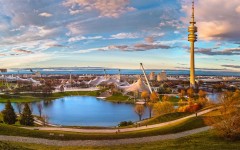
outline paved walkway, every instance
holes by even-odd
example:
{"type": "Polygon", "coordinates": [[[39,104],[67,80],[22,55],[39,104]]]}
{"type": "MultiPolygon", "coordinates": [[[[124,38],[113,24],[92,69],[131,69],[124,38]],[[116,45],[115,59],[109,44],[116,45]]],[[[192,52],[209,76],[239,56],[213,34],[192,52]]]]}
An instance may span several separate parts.
{"type": "MultiPolygon", "coordinates": [[[[62,131],[73,132],[90,133],[115,133],[118,129],[84,129],[69,128],[55,127],[21,127],[23,128],[33,130],[39,130],[56,131],[62,131]]],[[[161,127],[172,124],[177,122],[182,121],[189,118],[195,117],[195,114],[193,114],[179,119],[163,123],[156,124],[152,125],[138,127],[134,128],[135,127],[129,128],[125,128],[119,129],[120,132],[128,132],[141,130],[148,129],[156,128],[161,127]]],[[[209,109],[199,112],[198,115],[199,116],[203,115],[216,109],[219,109],[217,108],[212,108],[210,109],[209,109]]]]}
{"type": "Polygon", "coordinates": [[[146,137],[138,138],[121,139],[113,140],[80,140],[64,141],[52,140],[37,138],[22,137],[16,136],[6,136],[0,135],[0,141],[6,141],[17,142],[28,143],[41,144],[45,145],[64,146],[109,146],[118,145],[131,144],[142,143],[167,140],[174,139],[176,139],[194,134],[209,130],[212,127],[202,127],[204,128],[200,128],[183,132],[178,133],[174,134],[161,135],[155,136],[146,137]]]}

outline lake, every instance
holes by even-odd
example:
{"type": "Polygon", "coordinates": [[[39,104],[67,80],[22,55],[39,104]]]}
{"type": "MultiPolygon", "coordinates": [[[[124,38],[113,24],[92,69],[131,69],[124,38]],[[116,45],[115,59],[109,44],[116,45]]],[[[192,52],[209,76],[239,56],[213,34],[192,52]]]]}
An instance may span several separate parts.
{"type": "MultiPolygon", "coordinates": [[[[134,105],[131,104],[113,103],[102,100],[95,97],[83,96],[72,96],[70,97],[66,97],[58,99],[51,101],[40,101],[43,105],[43,114],[46,114],[49,118],[49,122],[53,124],[69,126],[116,126],[122,121],[138,121],[138,115],[134,111],[134,105]]],[[[39,115],[37,107],[37,102],[32,102],[31,106],[33,110],[33,114],[39,115]]],[[[146,109],[144,114],[143,119],[148,117],[148,110],[146,109]]],[[[4,104],[0,102],[0,111],[4,110],[4,104]]],[[[15,103],[12,103],[16,113],[17,111],[15,103]]]]}

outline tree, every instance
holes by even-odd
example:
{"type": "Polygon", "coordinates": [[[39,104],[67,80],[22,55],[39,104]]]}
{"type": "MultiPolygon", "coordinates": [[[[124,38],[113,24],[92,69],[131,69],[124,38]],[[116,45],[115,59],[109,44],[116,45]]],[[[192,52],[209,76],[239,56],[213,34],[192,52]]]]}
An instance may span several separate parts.
{"type": "Polygon", "coordinates": [[[162,98],[162,101],[169,101],[170,99],[170,97],[166,95],[165,94],[162,98]]]}
{"type": "Polygon", "coordinates": [[[239,94],[237,90],[236,92],[225,92],[220,100],[220,106],[221,106],[219,110],[220,110],[221,115],[205,119],[205,123],[208,125],[214,126],[213,127],[215,132],[218,136],[233,140],[239,138],[240,138],[240,109],[238,108],[240,100],[240,92],[239,94]]]}
{"type": "Polygon", "coordinates": [[[197,115],[197,111],[201,109],[201,105],[196,103],[195,103],[191,105],[189,105],[187,106],[187,110],[185,111],[192,113],[196,113],[196,117],[197,115]]]}
{"type": "Polygon", "coordinates": [[[146,103],[148,101],[149,97],[149,92],[147,91],[143,91],[141,94],[141,99],[142,97],[145,101],[146,103]]]}
{"type": "Polygon", "coordinates": [[[206,91],[200,90],[198,94],[199,98],[198,100],[201,105],[204,106],[207,102],[208,101],[206,97],[207,93],[205,92],[206,91]]]}
{"type": "Polygon", "coordinates": [[[42,119],[43,117],[43,126],[46,126],[48,123],[49,117],[47,115],[43,115],[42,119]]]}
{"type": "Polygon", "coordinates": [[[153,109],[154,111],[154,113],[158,114],[156,115],[161,115],[171,113],[175,111],[174,105],[170,102],[166,101],[162,102],[159,102],[155,104],[153,109]]]}
{"type": "Polygon", "coordinates": [[[55,90],[54,86],[54,82],[51,80],[46,80],[45,83],[45,85],[44,85],[42,90],[44,98],[45,97],[46,97],[52,94],[52,91],[55,90]]]}
{"type": "Polygon", "coordinates": [[[154,103],[150,101],[146,103],[148,104],[147,105],[149,112],[149,118],[153,117],[152,116],[152,112],[154,105],[154,103]]]}
{"type": "Polygon", "coordinates": [[[42,114],[43,106],[41,102],[37,103],[37,106],[40,117],[42,117],[42,114]]]}
{"type": "Polygon", "coordinates": [[[158,101],[159,99],[159,98],[156,92],[152,92],[150,95],[150,101],[154,103],[158,101]]]}
{"type": "Polygon", "coordinates": [[[60,92],[64,92],[64,85],[61,85],[60,88],[60,92]]]}
{"type": "Polygon", "coordinates": [[[31,112],[29,105],[26,103],[25,102],[23,111],[21,115],[20,122],[21,125],[32,126],[34,125],[34,119],[32,114],[32,110],[31,112]]]}
{"type": "Polygon", "coordinates": [[[187,93],[189,97],[189,98],[193,98],[194,96],[194,92],[193,88],[189,88],[187,91],[187,93]]]}
{"type": "Polygon", "coordinates": [[[3,117],[3,121],[8,124],[15,124],[17,116],[16,115],[10,101],[8,100],[6,104],[5,103],[5,108],[2,112],[3,117]]]}
{"type": "Polygon", "coordinates": [[[141,121],[142,117],[143,113],[144,115],[145,109],[143,105],[141,105],[137,104],[134,109],[136,114],[139,116],[139,120],[141,121]]]}
{"type": "Polygon", "coordinates": [[[182,100],[186,94],[185,90],[181,89],[180,94],[179,92],[179,96],[182,100]]]}
{"type": "Polygon", "coordinates": [[[201,90],[200,89],[198,94],[200,99],[201,98],[206,98],[207,93],[205,91],[201,90]]]}
{"type": "Polygon", "coordinates": [[[158,96],[156,92],[152,92],[150,95],[150,99],[148,100],[146,104],[148,108],[149,112],[149,118],[153,117],[152,116],[152,111],[155,103],[159,100],[158,96]]]}

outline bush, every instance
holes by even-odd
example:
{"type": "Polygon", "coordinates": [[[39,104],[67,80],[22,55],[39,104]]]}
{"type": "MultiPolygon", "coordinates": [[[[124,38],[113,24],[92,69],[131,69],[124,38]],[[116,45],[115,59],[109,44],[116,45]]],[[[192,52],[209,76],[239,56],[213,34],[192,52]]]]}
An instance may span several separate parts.
{"type": "Polygon", "coordinates": [[[133,125],[133,122],[131,121],[126,122],[128,121],[123,121],[119,123],[118,126],[121,127],[132,125],[133,125]]]}
{"type": "Polygon", "coordinates": [[[196,112],[202,108],[201,104],[195,103],[196,104],[191,104],[183,106],[178,108],[178,112],[187,112],[192,113],[196,112]]]}

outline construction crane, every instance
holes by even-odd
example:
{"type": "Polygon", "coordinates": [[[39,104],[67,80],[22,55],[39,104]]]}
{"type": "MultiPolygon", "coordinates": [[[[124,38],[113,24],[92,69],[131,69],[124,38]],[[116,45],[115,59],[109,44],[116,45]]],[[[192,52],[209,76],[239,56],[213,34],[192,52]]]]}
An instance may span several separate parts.
{"type": "Polygon", "coordinates": [[[153,92],[148,79],[147,77],[142,63],[140,63],[140,66],[142,70],[146,81],[149,89],[150,93],[154,93],[153,92]]]}

